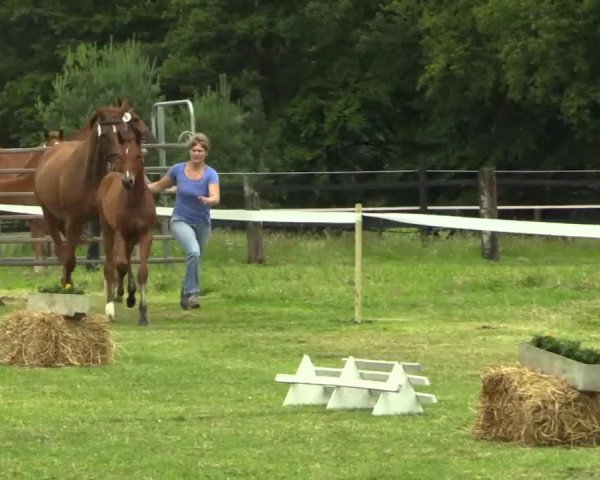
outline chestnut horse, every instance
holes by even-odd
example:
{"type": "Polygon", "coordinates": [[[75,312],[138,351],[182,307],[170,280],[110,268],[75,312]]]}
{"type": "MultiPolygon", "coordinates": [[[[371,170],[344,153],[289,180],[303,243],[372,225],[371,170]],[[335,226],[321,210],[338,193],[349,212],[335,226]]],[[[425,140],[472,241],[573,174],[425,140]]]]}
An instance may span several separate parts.
{"type": "Polygon", "coordinates": [[[135,304],[136,285],[132,275],[131,262],[132,249],[138,243],[140,263],[137,274],[138,283],[140,288],[139,316],[138,325],[148,325],[146,297],[148,270],[148,261],[153,239],[153,231],[156,221],[156,212],[154,198],[147,186],[145,180],[144,159],[142,153],[140,136],[136,130],[134,139],[122,145],[120,172],[110,172],[103,179],[98,190],[97,201],[105,252],[104,275],[106,283],[107,302],[105,309],[106,314],[111,320],[115,318],[114,302],[120,300],[124,292],[123,281],[126,273],[128,277],[128,289],[127,307],[132,308],[135,304]]]}
{"type": "MultiPolygon", "coordinates": [[[[37,205],[33,193],[33,184],[34,172],[27,172],[20,174],[4,174],[0,175],[0,192],[4,193],[23,192],[32,192],[31,196],[0,196],[0,203],[4,204],[33,205],[37,205]]],[[[26,153],[0,154],[0,168],[37,168],[39,160],[42,156],[42,152],[30,152],[26,153]]],[[[29,228],[33,239],[45,237],[48,233],[47,224],[43,218],[35,218],[28,221],[29,228]]],[[[62,130],[45,131],[45,142],[40,146],[50,147],[58,143],[63,140],[63,135],[62,130]]],[[[34,258],[37,261],[45,260],[49,254],[49,244],[37,242],[33,244],[34,258]]],[[[39,272],[44,268],[40,266],[35,266],[34,271],[39,272]]]]}
{"type": "MultiPolygon", "coordinates": [[[[133,128],[140,131],[142,138],[142,142],[147,143],[157,143],[157,140],[150,128],[132,108],[129,101],[125,99],[116,98],[117,105],[129,108],[128,112],[132,115],[129,123],[133,128]]],[[[88,246],[87,260],[99,260],[99,246],[97,241],[91,241],[88,246]]],[[[90,126],[86,125],[78,131],[69,136],[68,140],[84,140],[90,135],[90,126]]],[[[87,234],[91,236],[96,236],[100,235],[101,231],[98,217],[94,218],[88,225],[87,234]]],[[[87,265],[87,270],[95,270],[98,264],[91,263],[87,265]]]]}
{"type": "Polygon", "coordinates": [[[104,107],[97,110],[89,120],[89,127],[92,132],[85,141],[70,141],[60,143],[42,154],[39,167],[35,175],[34,190],[53,239],[59,260],[63,268],[62,285],[73,284],[71,276],[76,264],[75,250],[80,241],[85,225],[97,215],[97,205],[96,200],[98,188],[103,177],[119,162],[121,153],[121,144],[133,134],[127,124],[131,117],[128,105],[116,107],[104,107]],[[65,236],[64,242],[61,233],[65,236]]]}

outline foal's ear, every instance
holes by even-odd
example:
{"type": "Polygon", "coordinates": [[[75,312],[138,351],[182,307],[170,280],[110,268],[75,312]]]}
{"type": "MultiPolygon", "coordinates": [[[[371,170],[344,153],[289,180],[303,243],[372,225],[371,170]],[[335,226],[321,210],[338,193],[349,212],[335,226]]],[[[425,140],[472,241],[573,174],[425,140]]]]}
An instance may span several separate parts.
{"type": "Polygon", "coordinates": [[[48,141],[52,139],[57,139],[61,141],[65,140],[64,139],[63,129],[54,130],[50,130],[46,129],[44,131],[44,136],[46,141],[48,141]]]}

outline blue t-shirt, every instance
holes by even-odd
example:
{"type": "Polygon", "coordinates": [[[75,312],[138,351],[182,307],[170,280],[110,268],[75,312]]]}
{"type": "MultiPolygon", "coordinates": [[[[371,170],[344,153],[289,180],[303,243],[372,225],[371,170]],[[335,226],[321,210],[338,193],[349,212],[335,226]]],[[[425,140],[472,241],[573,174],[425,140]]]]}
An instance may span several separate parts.
{"type": "Polygon", "coordinates": [[[219,178],[216,170],[209,166],[205,165],[203,176],[198,180],[193,180],[187,177],[185,173],[185,167],[186,163],[179,163],[172,166],[169,170],[167,174],[177,187],[175,206],[173,212],[173,218],[183,220],[192,224],[203,222],[210,224],[210,207],[201,204],[197,196],[209,196],[209,185],[214,184],[219,184],[219,178]]]}

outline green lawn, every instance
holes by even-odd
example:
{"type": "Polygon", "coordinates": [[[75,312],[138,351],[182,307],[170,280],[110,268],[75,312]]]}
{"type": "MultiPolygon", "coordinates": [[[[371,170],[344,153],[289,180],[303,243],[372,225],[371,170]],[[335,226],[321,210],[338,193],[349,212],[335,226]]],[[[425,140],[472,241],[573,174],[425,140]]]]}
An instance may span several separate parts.
{"type": "MultiPolygon", "coordinates": [[[[417,236],[406,232],[364,234],[364,323],[354,325],[354,233],[292,235],[274,232],[265,236],[266,265],[247,265],[245,233],[215,230],[204,266],[204,294],[200,311],[180,311],[177,300],[183,265],[151,265],[149,289],[150,327],[137,327],[137,312],[119,305],[112,329],[118,348],[117,362],[109,367],[44,369],[0,367],[0,478],[71,479],[194,479],[198,478],[287,479],[513,479],[599,478],[600,456],[594,448],[545,447],[528,449],[517,444],[474,440],[468,431],[475,421],[482,369],[492,365],[515,365],[517,344],[540,332],[582,340],[584,346],[600,348],[600,246],[597,242],[501,236],[501,261],[483,261],[477,236],[460,236],[422,246],[417,236]],[[433,385],[425,390],[437,395],[439,402],[420,416],[372,417],[369,411],[328,412],[324,407],[281,407],[288,387],[274,382],[276,373],[293,373],[305,352],[320,366],[341,366],[344,356],[420,362],[433,385]]],[[[0,318],[13,309],[24,308],[27,291],[57,282],[61,274],[56,266],[39,275],[29,268],[1,267],[0,294],[7,304],[0,307],[0,318]]],[[[92,293],[94,311],[103,312],[102,275],[77,267],[74,282],[92,293]]]]}

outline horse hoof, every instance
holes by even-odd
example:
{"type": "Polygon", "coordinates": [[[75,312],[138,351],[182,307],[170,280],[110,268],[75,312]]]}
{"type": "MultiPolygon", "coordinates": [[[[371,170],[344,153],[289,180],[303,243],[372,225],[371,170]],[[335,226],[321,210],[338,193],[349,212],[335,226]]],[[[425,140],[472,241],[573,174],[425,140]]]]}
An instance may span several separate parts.
{"type": "Polygon", "coordinates": [[[143,303],[140,303],[139,309],[140,313],[140,315],[138,323],[139,326],[147,326],[149,322],[148,321],[148,311],[147,304],[143,303]]]}
{"type": "Polygon", "coordinates": [[[123,299],[123,297],[118,295],[116,295],[114,299],[114,302],[118,303],[122,303],[123,299]]]}
{"type": "Polygon", "coordinates": [[[105,305],[105,313],[109,320],[109,321],[113,321],[115,317],[115,312],[114,303],[112,302],[110,302],[105,305]]]}
{"type": "Polygon", "coordinates": [[[126,303],[128,308],[132,308],[135,306],[136,302],[135,296],[129,296],[126,303]]]}

